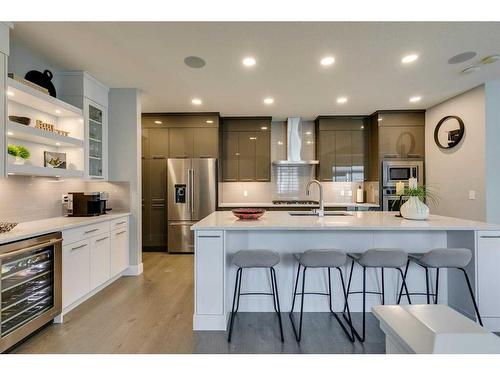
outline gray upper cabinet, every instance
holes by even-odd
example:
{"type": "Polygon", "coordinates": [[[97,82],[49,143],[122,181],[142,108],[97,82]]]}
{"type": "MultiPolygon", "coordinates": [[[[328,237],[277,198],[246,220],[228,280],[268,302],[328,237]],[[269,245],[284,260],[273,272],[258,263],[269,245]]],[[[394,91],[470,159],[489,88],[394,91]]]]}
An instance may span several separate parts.
{"type": "Polygon", "coordinates": [[[188,158],[194,156],[194,133],[193,128],[170,128],[169,144],[170,156],[172,158],[188,158]]]}
{"type": "Polygon", "coordinates": [[[271,139],[270,135],[271,123],[271,118],[267,117],[263,118],[228,118],[223,120],[222,129],[222,139],[221,180],[225,182],[233,182],[240,181],[244,182],[257,181],[270,181],[271,151],[271,139]]]}
{"type": "Polygon", "coordinates": [[[425,111],[399,111],[397,112],[378,112],[376,116],[378,125],[379,155],[379,159],[396,158],[423,158],[425,153],[425,111]]]}
{"type": "Polygon", "coordinates": [[[317,153],[319,160],[318,172],[320,180],[325,181],[335,181],[339,182],[360,181],[365,180],[365,173],[368,141],[367,134],[365,130],[365,119],[360,117],[321,117],[316,120],[317,127],[316,131],[317,139],[317,153]]]}
{"type": "Polygon", "coordinates": [[[194,137],[193,154],[194,158],[218,158],[218,145],[219,133],[218,128],[194,128],[193,137],[194,137]]]}

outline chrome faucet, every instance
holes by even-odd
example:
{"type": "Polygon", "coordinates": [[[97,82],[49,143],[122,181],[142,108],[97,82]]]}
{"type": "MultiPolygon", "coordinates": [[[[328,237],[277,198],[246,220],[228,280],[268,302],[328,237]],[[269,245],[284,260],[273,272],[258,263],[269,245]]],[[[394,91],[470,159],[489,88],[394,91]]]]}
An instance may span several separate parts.
{"type": "Polygon", "coordinates": [[[317,213],[319,217],[323,217],[324,215],[324,206],[323,191],[323,187],[321,183],[317,180],[312,180],[308,182],[306,189],[306,193],[309,197],[310,193],[310,186],[313,184],[317,184],[319,189],[319,201],[320,207],[318,208],[320,209],[313,211],[317,213]]]}

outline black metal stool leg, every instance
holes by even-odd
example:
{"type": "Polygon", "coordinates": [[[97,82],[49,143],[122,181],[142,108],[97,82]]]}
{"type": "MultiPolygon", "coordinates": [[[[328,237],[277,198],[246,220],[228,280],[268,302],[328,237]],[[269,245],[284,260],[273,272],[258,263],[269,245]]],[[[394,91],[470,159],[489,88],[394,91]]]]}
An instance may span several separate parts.
{"type": "Polygon", "coordinates": [[[239,286],[241,286],[241,278],[242,268],[238,268],[236,275],[235,286],[234,290],[232,308],[230,320],[230,325],[228,337],[228,342],[231,342],[232,332],[233,331],[234,317],[237,311],[237,308],[235,312],[235,305],[237,294],[238,291],[238,306],[239,304],[239,295],[240,291],[239,286]]]}
{"type": "Polygon", "coordinates": [[[427,267],[423,267],[425,268],[426,286],[426,292],[427,304],[430,304],[430,298],[429,281],[429,272],[427,267]]]}
{"type": "Polygon", "coordinates": [[[347,288],[347,295],[344,306],[343,313],[345,313],[348,302],[347,302],[349,294],[351,283],[353,271],[354,265],[354,260],[352,260],[350,273],[349,276],[347,288]]]}
{"type": "Polygon", "coordinates": [[[479,312],[477,304],[475,298],[470,282],[469,278],[466,271],[463,268],[459,268],[464,274],[467,284],[470,294],[474,307],[478,320],[480,325],[483,326],[482,320],[479,312]]]}
{"type": "Polygon", "coordinates": [[[273,284],[274,288],[273,293],[273,299],[274,301],[274,296],[276,297],[276,301],[277,309],[276,311],[278,316],[279,324],[280,327],[281,341],[284,342],[283,330],[282,323],[280,307],[279,300],[279,296],[277,284],[276,272],[272,266],[271,268],[271,276],[274,280],[273,284]]]}
{"type": "MultiPolygon", "coordinates": [[[[406,279],[407,273],[409,268],[410,260],[411,259],[408,259],[406,265],[403,278],[406,279]]],[[[403,283],[402,283],[398,298],[397,303],[399,306],[403,291],[403,283]]],[[[409,294],[407,294],[408,299],[409,301],[409,294]]]]}
{"type": "Polygon", "coordinates": [[[407,287],[406,280],[406,276],[400,268],[397,268],[399,271],[402,277],[402,289],[404,286],[404,288],[406,292],[407,299],[409,304],[411,305],[411,301],[409,292],[407,287]]]}
{"type": "Polygon", "coordinates": [[[294,323],[293,316],[293,310],[291,311],[289,315],[292,325],[293,330],[297,341],[300,342],[301,338],[302,329],[303,317],[303,311],[305,292],[305,272],[307,268],[308,267],[304,267],[302,274],[302,279],[301,304],[300,317],[298,334],[294,323]]]}
{"type": "MultiPolygon", "coordinates": [[[[348,321],[349,326],[351,331],[351,333],[348,332],[346,327],[345,326],[342,322],[337,313],[333,311],[332,305],[330,309],[336,319],[348,337],[351,342],[354,342],[355,338],[354,337],[354,329],[352,324],[352,320],[348,303],[347,302],[347,296],[346,289],[341,268],[337,267],[341,281],[342,288],[346,307],[347,307],[348,321]]],[[[330,288],[330,292],[331,294],[331,290],[330,288]]]]}
{"type": "Polygon", "coordinates": [[[381,278],[382,294],[381,293],[382,301],[382,305],[385,305],[385,293],[384,276],[384,267],[381,267],[381,278]]]}
{"type": "Polygon", "coordinates": [[[361,342],[365,342],[365,336],[366,316],[366,267],[363,267],[363,307],[362,326],[362,337],[358,337],[361,342]]]}
{"type": "Polygon", "coordinates": [[[293,295],[292,305],[291,308],[291,312],[289,313],[293,313],[294,309],[295,301],[297,293],[298,281],[299,283],[300,270],[301,266],[299,262],[297,269],[297,272],[295,284],[293,295]]]}
{"type": "Polygon", "coordinates": [[[437,268],[436,271],[436,281],[435,298],[435,304],[438,304],[438,300],[439,282],[439,276],[440,268],[437,268]]]}
{"type": "Polygon", "coordinates": [[[270,275],[271,285],[273,301],[273,306],[276,313],[278,313],[278,310],[276,304],[275,286],[274,282],[273,271],[272,273],[273,268],[271,266],[269,269],[270,275]]]}

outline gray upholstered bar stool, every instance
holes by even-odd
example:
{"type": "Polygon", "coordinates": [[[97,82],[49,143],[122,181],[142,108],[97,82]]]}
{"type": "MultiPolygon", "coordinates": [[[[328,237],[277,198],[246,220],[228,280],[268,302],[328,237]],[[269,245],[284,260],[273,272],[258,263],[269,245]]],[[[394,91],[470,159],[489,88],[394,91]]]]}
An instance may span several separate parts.
{"type": "Polygon", "coordinates": [[[240,250],[233,256],[232,263],[238,267],[237,269],[230,322],[230,326],[228,338],[229,343],[231,340],[234,321],[234,317],[237,313],[239,308],[240,296],[245,295],[266,295],[273,296],[273,305],[278,317],[282,342],[284,341],[281,316],[277,284],[276,273],[274,266],[279,263],[280,259],[279,254],[270,250],[240,250]],[[271,293],[255,292],[249,292],[241,293],[241,282],[243,269],[249,269],[252,268],[268,268],[270,273],[271,287],[271,293]]]}
{"type": "MultiPolygon", "coordinates": [[[[436,248],[438,249],[433,249],[426,253],[415,253],[409,254],[409,258],[405,270],[405,277],[407,273],[411,261],[417,264],[425,269],[426,283],[426,293],[421,293],[413,292],[408,294],[413,295],[426,295],[428,304],[432,303],[429,297],[434,296],[434,303],[438,304],[439,272],[441,268],[454,268],[463,272],[478,320],[478,321],[481,326],[483,325],[473,291],[465,267],[469,264],[472,259],[472,252],[470,249],[462,248],[436,248]],[[429,269],[436,269],[436,279],[435,292],[431,294],[429,283],[429,269]]],[[[399,294],[398,303],[401,300],[402,289],[399,294]]]]}
{"type": "MultiPolygon", "coordinates": [[[[374,294],[381,295],[381,303],[385,305],[385,295],[384,272],[385,268],[397,269],[402,277],[402,285],[405,289],[409,304],[411,302],[406,285],[405,276],[401,268],[407,263],[408,255],[403,249],[377,248],[367,250],[363,253],[349,253],[348,255],[352,261],[347,290],[347,301],[350,294],[363,294],[362,301],[363,308],[362,315],[362,333],[361,335],[353,328],[354,333],[360,342],[365,342],[366,311],[366,294],[374,294]],[[370,291],[366,291],[366,268],[381,268],[381,292],[370,291]],[[362,291],[350,291],[352,276],[355,263],[358,263],[362,268],[363,274],[362,291]]],[[[344,318],[353,325],[349,315],[346,319],[345,314],[346,307],[344,307],[344,318]]]]}
{"type": "Polygon", "coordinates": [[[339,250],[327,249],[315,249],[313,250],[308,250],[301,254],[294,254],[298,261],[298,265],[291,310],[289,315],[297,342],[301,340],[303,318],[304,296],[308,294],[311,295],[321,295],[329,297],[329,309],[351,342],[355,341],[350,320],[350,311],[347,303],[345,286],[341,267],[345,265],[347,258],[345,253],[339,250]],[[350,332],[338,316],[333,310],[332,303],[331,268],[335,268],[338,270],[341,282],[345,304],[348,313],[350,332]],[[306,270],[309,268],[327,268],[328,272],[328,293],[314,292],[305,292],[306,270]],[[301,294],[301,303],[299,327],[298,333],[293,318],[296,296],[301,294]],[[297,292],[301,268],[303,268],[302,277],[302,289],[300,293],[297,292]]]}

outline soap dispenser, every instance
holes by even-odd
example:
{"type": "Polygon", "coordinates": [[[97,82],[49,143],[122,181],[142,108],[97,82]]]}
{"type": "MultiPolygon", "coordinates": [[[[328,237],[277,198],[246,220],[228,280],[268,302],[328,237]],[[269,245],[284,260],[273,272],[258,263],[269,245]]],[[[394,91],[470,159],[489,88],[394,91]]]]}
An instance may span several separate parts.
{"type": "Polygon", "coordinates": [[[356,193],[356,203],[364,203],[364,192],[361,186],[359,186],[356,193]]]}

